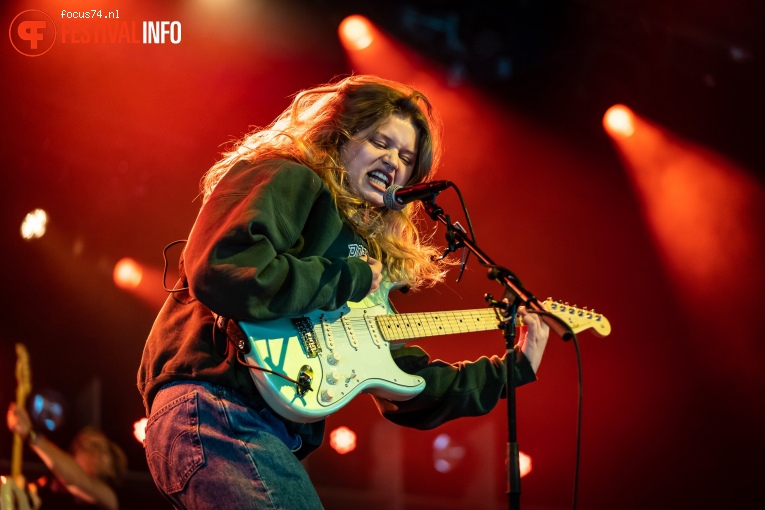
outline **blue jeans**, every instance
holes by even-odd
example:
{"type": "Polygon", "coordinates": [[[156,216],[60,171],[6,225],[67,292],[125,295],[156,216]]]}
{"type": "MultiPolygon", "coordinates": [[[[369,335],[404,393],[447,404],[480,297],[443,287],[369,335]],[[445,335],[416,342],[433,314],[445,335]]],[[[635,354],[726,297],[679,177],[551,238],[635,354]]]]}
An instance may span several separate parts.
{"type": "Polygon", "coordinates": [[[177,508],[198,510],[211,509],[321,509],[322,505],[305,469],[292,452],[300,447],[300,437],[295,434],[264,405],[256,403],[226,387],[197,381],[181,381],[165,385],[156,395],[146,429],[145,450],[150,472],[158,488],[177,508]]]}

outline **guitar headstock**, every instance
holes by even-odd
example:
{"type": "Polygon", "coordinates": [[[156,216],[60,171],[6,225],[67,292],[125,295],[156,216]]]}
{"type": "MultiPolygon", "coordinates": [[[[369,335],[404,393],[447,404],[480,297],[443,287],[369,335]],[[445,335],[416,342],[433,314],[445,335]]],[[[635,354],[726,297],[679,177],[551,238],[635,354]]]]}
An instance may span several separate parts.
{"type": "Polygon", "coordinates": [[[609,336],[611,330],[611,326],[608,320],[603,314],[597,313],[593,310],[582,308],[548,298],[542,304],[543,308],[560,319],[571,328],[574,333],[577,333],[592,328],[594,334],[601,337],[609,336]]]}
{"type": "Polygon", "coordinates": [[[16,343],[15,347],[17,356],[16,371],[17,390],[16,391],[16,404],[23,407],[27,397],[31,391],[31,372],[28,353],[25,346],[20,343],[16,343]]]}

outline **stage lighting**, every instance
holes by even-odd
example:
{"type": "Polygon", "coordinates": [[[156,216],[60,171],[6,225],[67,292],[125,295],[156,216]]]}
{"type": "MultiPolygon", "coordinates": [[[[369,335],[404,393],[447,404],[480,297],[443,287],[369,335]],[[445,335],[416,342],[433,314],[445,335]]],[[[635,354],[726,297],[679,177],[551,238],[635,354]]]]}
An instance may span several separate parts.
{"type": "Polygon", "coordinates": [[[616,138],[627,138],[634,134],[635,130],[633,115],[632,111],[628,107],[618,104],[609,108],[604,115],[603,122],[605,130],[612,136],[616,138]]]}
{"type": "Polygon", "coordinates": [[[135,289],[140,283],[143,276],[143,271],[141,267],[137,262],[130,258],[123,258],[115,264],[113,275],[113,280],[118,287],[126,289],[135,289]]]}
{"type": "Polygon", "coordinates": [[[370,22],[362,16],[358,15],[352,15],[345,18],[339,25],[339,34],[343,43],[349,48],[355,50],[362,50],[370,46],[374,39],[371,28],[370,22]]]}
{"type": "Polygon", "coordinates": [[[42,237],[45,233],[48,220],[48,214],[42,209],[38,208],[27,214],[21,225],[21,234],[24,239],[28,240],[42,237]]]}
{"type": "Polygon", "coordinates": [[[64,418],[64,410],[63,397],[57,392],[51,390],[47,390],[35,394],[31,400],[30,416],[37,425],[43,427],[46,431],[51,432],[55,431],[61,424],[64,418]]]}
{"type": "Polygon", "coordinates": [[[464,447],[455,445],[450,436],[446,434],[440,434],[433,442],[433,450],[434,468],[441,473],[446,473],[452,471],[460,462],[464,458],[466,451],[464,447]]]}
{"type": "Polygon", "coordinates": [[[519,465],[520,475],[522,479],[524,477],[531,472],[532,468],[532,462],[530,456],[521,451],[519,453],[519,465]]]}
{"type": "Polygon", "coordinates": [[[330,434],[330,445],[337,453],[342,454],[348,453],[352,451],[356,448],[356,434],[351,430],[344,426],[334,429],[330,434]]]}
{"type": "Polygon", "coordinates": [[[142,418],[134,423],[134,429],[133,433],[135,438],[137,439],[139,443],[143,444],[145,437],[145,431],[147,423],[147,418],[142,418]]]}

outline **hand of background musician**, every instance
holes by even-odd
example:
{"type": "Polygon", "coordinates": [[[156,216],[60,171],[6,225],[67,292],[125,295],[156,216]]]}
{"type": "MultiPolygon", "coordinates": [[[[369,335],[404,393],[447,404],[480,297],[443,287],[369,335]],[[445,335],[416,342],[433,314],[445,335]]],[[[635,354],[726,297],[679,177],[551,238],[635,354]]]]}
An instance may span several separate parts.
{"type": "Polygon", "coordinates": [[[31,420],[26,410],[16,405],[16,403],[11,403],[7,413],[7,426],[10,431],[19,435],[22,439],[26,440],[32,427],[31,420]]]}

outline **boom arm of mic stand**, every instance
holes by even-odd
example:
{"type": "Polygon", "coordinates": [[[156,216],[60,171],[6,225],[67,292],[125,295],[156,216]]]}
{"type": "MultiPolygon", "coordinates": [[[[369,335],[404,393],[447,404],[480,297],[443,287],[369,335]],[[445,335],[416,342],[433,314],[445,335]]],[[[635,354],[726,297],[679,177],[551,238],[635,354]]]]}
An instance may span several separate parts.
{"type": "MultiPolygon", "coordinates": [[[[433,220],[441,222],[447,227],[450,237],[453,236],[457,241],[456,245],[466,247],[478,258],[482,265],[490,267],[489,278],[496,280],[504,286],[510,294],[520,301],[527,308],[538,313],[541,320],[547,324],[553,332],[566,341],[571,340],[575,334],[570,327],[558,317],[547,312],[534,295],[527,291],[513,275],[507,270],[498,266],[470,239],[466,235],[462,229],[455,229],[441,207],[432,200],[422,201],[426,211],[433,220]]],[[[454,243],[454,239],[449,239],[451,247],[454,243]]]]}

